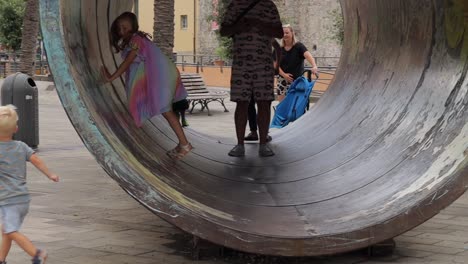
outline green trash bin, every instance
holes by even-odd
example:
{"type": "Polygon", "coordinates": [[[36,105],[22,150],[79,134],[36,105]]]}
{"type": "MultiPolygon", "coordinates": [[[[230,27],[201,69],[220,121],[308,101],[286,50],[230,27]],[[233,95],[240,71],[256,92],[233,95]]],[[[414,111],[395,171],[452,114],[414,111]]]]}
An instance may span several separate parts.
{"type": "Polygon", "coordinates": [[[22,141],[32,148],[37,148],[39,144],[39,125],[38,102],[38,89],[33,79],[29,76],[22,73],[16,73],[9,76],[5,79],[1,88],[1,105],[6,105],[11,104],[17,107],[18,117],[19,117],[18,124],[18,132],[14,135],[14,139],[17,140],[22,141]]]}

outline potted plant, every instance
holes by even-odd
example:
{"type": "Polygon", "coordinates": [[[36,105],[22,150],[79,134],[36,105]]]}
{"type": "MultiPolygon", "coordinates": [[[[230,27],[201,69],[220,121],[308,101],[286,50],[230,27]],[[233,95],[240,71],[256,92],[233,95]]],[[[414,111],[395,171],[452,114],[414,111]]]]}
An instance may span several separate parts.
{"type": "Polygon", "coordinates": [[[225,65],[225,61],[231,59],[231,47],[229,46],[225,46],[221,45],[217,47],[215,51],[216,55],[219,56],[219,59],[214,60],[214,64],[217,66],[223,66],[225,65]]]}
{"type": "MultiPolygon", "coordinates": [[[[231,38],[221,37],[219,33],[219,27],[217,31],[216,29],[216,34],[218,42],[218,46],[215,50],[215,54],[220,58],[213,61],[214,65],[220,66],[224,66],[226,61],[232,59],[232,47],[233,43],[231,38]]],[[[213,13],[207,17],[207,21],[214,22],[218,25],[220,25],[223,19],[223,16],[227,7],[229,3],[229,0],[218,0],[214,6],[213,13]]]]}

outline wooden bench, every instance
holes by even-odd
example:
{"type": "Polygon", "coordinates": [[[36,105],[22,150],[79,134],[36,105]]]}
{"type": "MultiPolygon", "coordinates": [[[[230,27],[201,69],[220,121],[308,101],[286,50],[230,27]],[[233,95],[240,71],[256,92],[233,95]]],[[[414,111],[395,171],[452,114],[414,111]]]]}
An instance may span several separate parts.
{"type": "Polygon", "coordinates": [[[206,108],[209,116],[211,116],[210,110],[208,104],[215,101],[219,102],[224,108],[225,112],[229,112],[224,103],[224,99],[229,98],[229,93],[226,91],[217,91],[212,89],[208,89],[205,84],[202,78],[199,74],[193,73],[181,73],[181,79],[187,91],[188,95],[187,99],[191,105],[190,113],[192,113],[196,105],[201,105],[201,112],[206,108]]]}

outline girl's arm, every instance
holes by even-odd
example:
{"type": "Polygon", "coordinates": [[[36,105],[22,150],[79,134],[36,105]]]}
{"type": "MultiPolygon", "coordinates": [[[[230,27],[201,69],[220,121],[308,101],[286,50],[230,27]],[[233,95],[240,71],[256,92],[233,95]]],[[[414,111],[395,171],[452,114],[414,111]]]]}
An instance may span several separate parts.
{"type": "Polygon", "coordinates": [[[317,74],[318,70],[317,64],[316,64],[315,60],[312,55],[309,51],[306,51],[304,54],[304,56],[309,63],[312,67],[312,69],[311,69],[313,74],[317,74]]]}
{"type": "Polygon", "coordinates": [[[111,82],[121,76],[129,67],[137,56],[137,50],[132,50],[121,64],[115,73],[111,74],[110,74],[105,66],[102,67],[102,74],[104,75],[105,79],[107,82],[111,82]]]}
{"type": "Polygon", "coordinates": [[[55,182],[57,182],[59,181],[59,177],[51,172],[50,171],[42,160],[35,154],[33,154],[30,158],[30,162],[38,169],[44,174],[51,180],[55,182]]]}

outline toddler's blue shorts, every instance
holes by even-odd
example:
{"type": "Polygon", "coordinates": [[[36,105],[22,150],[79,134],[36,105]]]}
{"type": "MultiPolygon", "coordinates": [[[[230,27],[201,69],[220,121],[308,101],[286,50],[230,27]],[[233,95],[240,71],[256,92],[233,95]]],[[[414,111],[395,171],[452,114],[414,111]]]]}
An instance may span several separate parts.
{"type": "Polygon", "coordinates": [[[29,210],[29,202],[25,203],[21,203],[17,204],[5,205],[0,206],[1,221],[4,234],[8,234],[14,232],[19,231],[23,222],[23,221],[29,210]]]}

